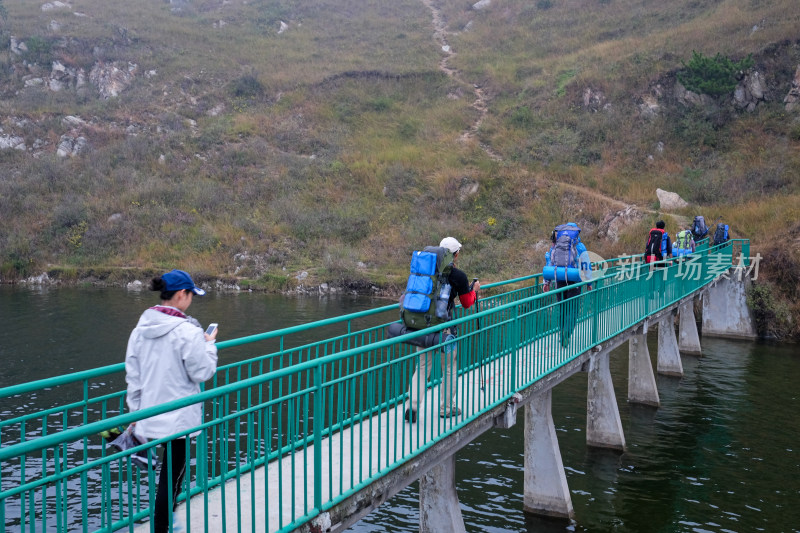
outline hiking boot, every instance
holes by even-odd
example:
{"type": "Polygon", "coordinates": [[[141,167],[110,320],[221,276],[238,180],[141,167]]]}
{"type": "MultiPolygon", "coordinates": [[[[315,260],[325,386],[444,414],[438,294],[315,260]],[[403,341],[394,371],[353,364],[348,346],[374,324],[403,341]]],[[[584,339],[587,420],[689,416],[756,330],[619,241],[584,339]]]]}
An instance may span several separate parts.
{"type": "Polygon", "coordinates": [[[446,410],[440,410],[440,416],[441,418],[445,418],[456,417],[461,415],[461,411],[459,407],[454,407],[449,410],[445,411],[446,410]]]}
{"type": "Polygon", "coordinates": [[[404,415],[405,420],[412,424],[416,422],[416,411],[413,410],[409,408],[405,412],[405,417],[404,415]]]}

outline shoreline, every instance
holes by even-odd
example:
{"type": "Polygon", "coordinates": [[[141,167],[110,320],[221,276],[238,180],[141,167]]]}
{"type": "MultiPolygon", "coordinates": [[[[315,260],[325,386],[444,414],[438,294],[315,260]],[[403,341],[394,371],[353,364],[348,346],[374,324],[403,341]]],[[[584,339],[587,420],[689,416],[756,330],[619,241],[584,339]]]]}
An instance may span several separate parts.
{"type": "MultiPolygon", "coordinates": [[[[260,292],[270,294],[297,295],[347,295],[370,296],[392,300],[398,299],[402,291],[394,285],[369,282],[363,279],[341,280],[337,282],[321,282],[314,279],[305,271],[294,277],[284,277],[278,280],[272,279],[264,281],[228,276],[217,277],[203,274],[193,275],[198,286],[207,291],[221,293],[260,292]]],[[[57,267],[23,278],[0,278],[0,285],[30,287],[75,287],[88,286],[100,288],[121,288],[130,291],[139,291],[146,290],[150,279],[158,275],[161,270],[122,267],[90,269],[81,272],[76,269],[66,269],[57,267]]]]}

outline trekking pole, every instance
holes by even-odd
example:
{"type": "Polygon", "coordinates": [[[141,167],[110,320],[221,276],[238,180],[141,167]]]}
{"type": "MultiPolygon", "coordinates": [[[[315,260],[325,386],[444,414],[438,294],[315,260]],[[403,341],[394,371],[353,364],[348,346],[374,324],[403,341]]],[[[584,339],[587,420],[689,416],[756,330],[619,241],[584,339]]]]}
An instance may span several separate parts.
{"type": "MultiPolygon", "coordinates": [[[[483,364],[483,350],[479,350],[479,378],[480,388],[481,392],[485,392],[485,386],[483,378],[483,374],[482,370],[483,364]]],[[[480,319],[476,317],[476,334],[481,328],[480,319]]],[[[478,306],[478,302],[479,298],[476,292],[475,308],[475,312],[478,313],[479,311],[478,306]]],[[[472,282],[470,285],[470,290],[473,290],[474,285],[478,278],[473,278],[472,282]]],[[[475,344],[477,347],[477,342],[475,344]]]]}

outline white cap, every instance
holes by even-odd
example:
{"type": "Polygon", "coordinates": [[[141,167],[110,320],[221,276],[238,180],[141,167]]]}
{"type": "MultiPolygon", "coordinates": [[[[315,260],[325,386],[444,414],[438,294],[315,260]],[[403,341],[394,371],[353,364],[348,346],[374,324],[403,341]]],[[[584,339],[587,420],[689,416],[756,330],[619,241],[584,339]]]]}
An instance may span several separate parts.
{"type": "Polygon", "coordinates": [[[461,247],[461,243],[452,237],[446,237],[440,242],[439,246],[447,249],[453,253],[457,253],[461,247]]]}

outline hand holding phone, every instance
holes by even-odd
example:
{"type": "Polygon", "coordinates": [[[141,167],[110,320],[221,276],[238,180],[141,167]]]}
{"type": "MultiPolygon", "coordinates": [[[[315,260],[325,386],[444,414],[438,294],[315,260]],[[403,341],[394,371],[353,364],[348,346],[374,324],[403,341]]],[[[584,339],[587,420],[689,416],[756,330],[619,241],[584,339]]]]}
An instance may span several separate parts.
{"type": "Polygon", "coordinates": [[[218,323],[211,323],[206,330],[205,333],[206,340],[215,340],[217,333],[218,323]]]}

